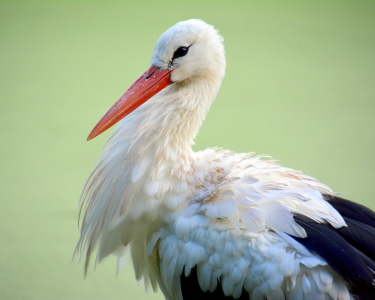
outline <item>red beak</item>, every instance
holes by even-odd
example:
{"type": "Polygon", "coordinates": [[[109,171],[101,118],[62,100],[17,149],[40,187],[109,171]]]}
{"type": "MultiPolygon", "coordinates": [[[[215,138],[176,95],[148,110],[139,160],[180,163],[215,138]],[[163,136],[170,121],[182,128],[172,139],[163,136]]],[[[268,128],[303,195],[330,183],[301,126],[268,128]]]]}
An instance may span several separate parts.
{"type": "Polygon", "coordinates": [[[144,73],[123,95],[110,109],[97,124],[88,136],[87,140],[90,140],[97,136],[118,122],[160,91],[172,83],[169,75],[173,70],[161,70],[155,66],[151,66],[149,70],[144,73]]]}

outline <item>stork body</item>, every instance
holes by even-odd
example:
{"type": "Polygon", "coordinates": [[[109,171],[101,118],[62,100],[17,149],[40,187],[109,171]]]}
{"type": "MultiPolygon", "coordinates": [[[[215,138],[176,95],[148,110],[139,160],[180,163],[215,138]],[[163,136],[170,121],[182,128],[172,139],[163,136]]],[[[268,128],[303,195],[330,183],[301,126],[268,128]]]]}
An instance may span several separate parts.
{"type": "Polygon", "coordinates": [[[118,254],[120,267],[124,251],[130,251],[137,279],[151,284],[154,290],[158,285],[167,299],[189,299],[203,293],[206,299],[355,299],[356,295],[362,299],[372,299],[375,264],[375,214],[368,209],[348,201],[335,197],[330,188],[317,180],[293,169],[282,167],[272,160],[247,153],[237,154],[225,150],[209,149],[195,153],[190,147],[221,84],[225,70],[225,59],[222,39],[212,27],[199,20],[190,20],[174,25],[162,35],[155,48],[151,67],[124,95],[98,124],[88,138],[94,137],[121,119],[105,148],[101,159],[86,183],[82,197],[82,207],[85,211],[82,223],[82,232],[76,251],[86,251],[86,272],[92,251],[98,247],[97,260],[100,261],[111,253],[118,254]]]}

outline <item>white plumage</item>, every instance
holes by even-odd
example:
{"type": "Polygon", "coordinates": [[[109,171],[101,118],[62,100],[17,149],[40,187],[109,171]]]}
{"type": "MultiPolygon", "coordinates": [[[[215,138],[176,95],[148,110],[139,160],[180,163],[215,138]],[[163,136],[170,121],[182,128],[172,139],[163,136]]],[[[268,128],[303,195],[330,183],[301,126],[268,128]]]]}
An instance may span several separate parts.
{"type": "Polygon", "coordinates": [[[221,84],[225,70],[225,59],[222,39],[214,28],[199,20],[190,20],[177,24],[166,31],[160,38],[155,48],[151,69],[140,78],[93,131],[91,139],[122,118],[107,144],[100,160],[87,182],[82,195],[81,207],[84,211],[81,236],[76,250],[86,252],[86,272],[93,250],[98,247],[97,258],[99,262],[111,253],[118,254],[120,264],[125,250],[130,251],[137,279],[151,284],[154,290],[159,286],[167,299],[183,299],[182,280],[195,271],[199,282],[194,286],[202,291],[214,292],[218,287],[223,295],[237,298],[245,295],[251,299],[354,299],[350,292],[352,288],[345,278],[322,257],[307,248],[297,240],[308,236],[304,227],[294,219],[296,215],[307,216],[315,222],[329,224],[332,229],[346,226],[343,216],[325,199],[335,196],[330,188],[317,180],[293,169],[282,167],[269,158],[247,154],[236,154],[225,150],[209,149],[195,153],[190,147],[221,84]],[[139,96],[134,96],[139,82],[147,85],[139,96]],[[151,95],[142,94],[155,88],[151,95]],[[155,80],[161,80],[148,85],[148,80],[155,80]],[[144,99],[133,104],[139,97],[144,99]]]}

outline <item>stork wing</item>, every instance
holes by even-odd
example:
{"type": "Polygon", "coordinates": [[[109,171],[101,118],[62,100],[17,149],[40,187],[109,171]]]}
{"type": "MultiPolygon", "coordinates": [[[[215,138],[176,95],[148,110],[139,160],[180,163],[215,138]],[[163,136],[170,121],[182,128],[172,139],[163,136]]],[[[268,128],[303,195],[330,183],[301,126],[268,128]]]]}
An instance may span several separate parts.
{"type": "Polygon", "coordinates": [[[296,213],[294,217],[298,224],[304,228],[307,233],[307,238],[292,237],[299,242],[325,259],[332,268],[337,272],[351,285],[352,293],[356,295],[361,299],[374,299],[375,291],[375,213],[369,209],[359,204],[339,197],[331,196],[325,196],[326,200],[341,214],[347,225],[347,227],[334,228],[330,225],[326,223],[319,223],[305,216],[296,213]]]}

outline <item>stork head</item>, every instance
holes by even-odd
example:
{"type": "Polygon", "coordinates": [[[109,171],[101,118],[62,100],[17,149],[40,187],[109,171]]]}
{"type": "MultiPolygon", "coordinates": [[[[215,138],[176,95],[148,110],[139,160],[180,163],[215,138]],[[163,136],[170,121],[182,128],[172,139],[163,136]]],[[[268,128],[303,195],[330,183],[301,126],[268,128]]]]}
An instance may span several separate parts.
{"type": "Polygon", "coordinates": [[[162,34],[155,47],[152,59],[152,65],[156,66],[163,70],[167,69],[172,70],[171,76],[171,81],[176,82],[182,81],[191,77],[198,76],[205,76],[217,68],[214,67],[225,65],[224,48],[222,42],[222,38],[212,26],[200,20],[191,20],[180,22],[175,25],[162,34]]]}
{"type": "Polygon", "coordinates": [[[213,27],[202,21],[194,19],[177,23],[161,35],[155,47],[153,55],[150,69],[143,74],[125,93],[112,107],[97,124],[88,137],[89,140],[95,137],[118,122],[160,91],[172,84],[185,81],[193,78],[198,79],[208,78],[212,77],[222,79],[225,71],[225,63],[224,48],[222,42],[223,39],[213,27]]]}

